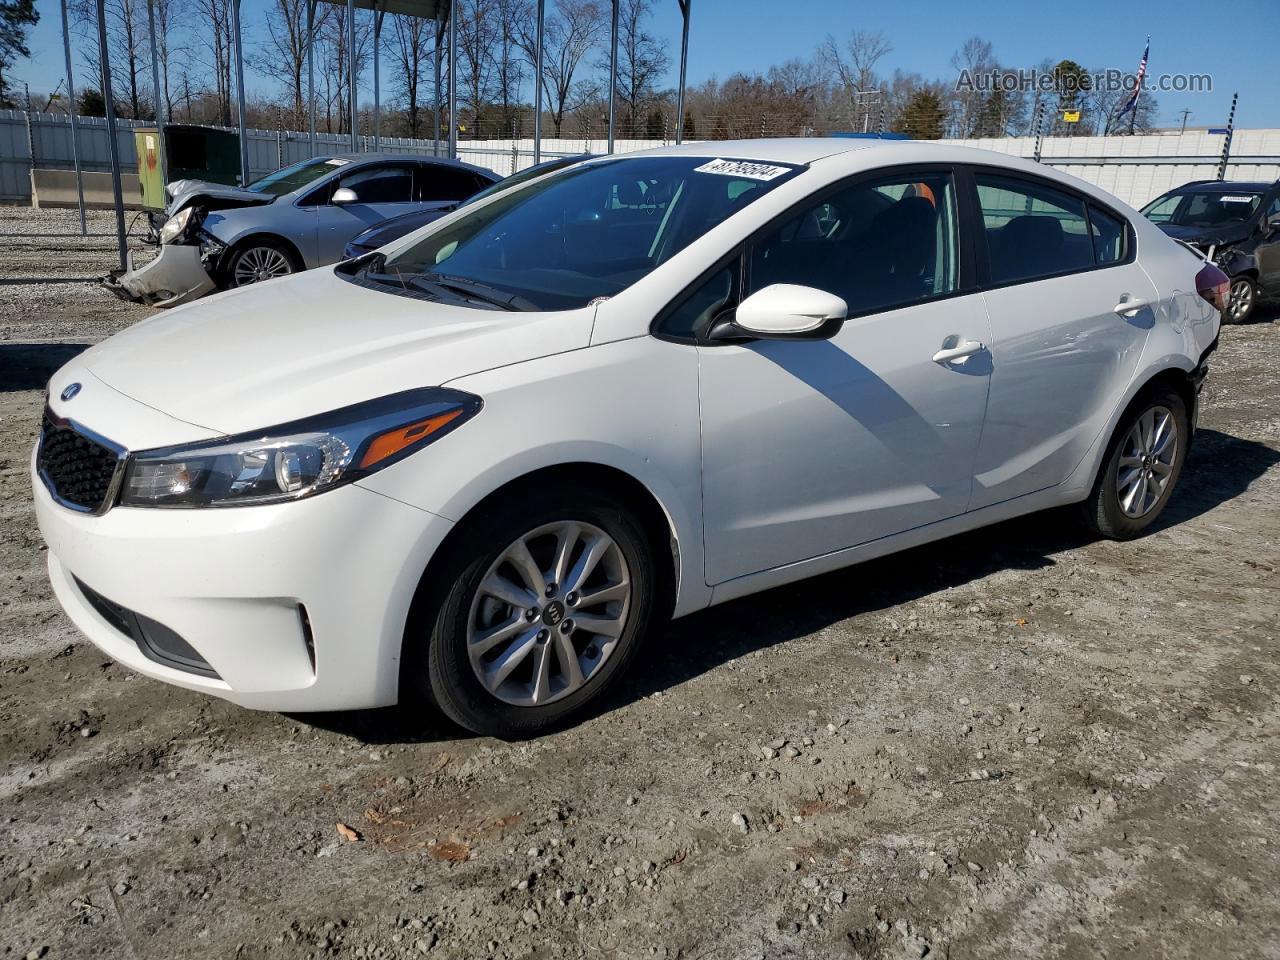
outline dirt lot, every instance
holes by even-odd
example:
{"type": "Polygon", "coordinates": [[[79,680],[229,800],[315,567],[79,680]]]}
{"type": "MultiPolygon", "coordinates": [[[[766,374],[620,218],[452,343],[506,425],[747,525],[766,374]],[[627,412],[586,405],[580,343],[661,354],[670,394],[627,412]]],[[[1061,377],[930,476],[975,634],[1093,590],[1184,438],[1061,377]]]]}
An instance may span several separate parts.
{"type": "MultiPolygon", "coordinates": [[[[1090,541],[1062,515],[1037,516],[748,599],[677,622],[654,640],[631,688],[577,727],[532,743],[507,743],[464,736],[437,719],[390,712],[305,717],[255,713],[130,674],[80,639],[50,596],[26,468],[47,375],[78,349],[145,315],[84,284],[0,288],[0,957],[457,957],[779,958],[788,957],[1278,957],[1280,922],[1280,663],[1280,311],[1226,332],[1207,390],[1201,431],[1178,493],[1154,534],[1129,544],[1090,541]]],[[[29,237],[0,237],[4,277],[46,262],[29,237]]],[[[111,266],[109,238],[78,252],[73,276],[111,266]]],[[[0,210],[0,230],[12,234],[26,221],[0,210]]],[[[42,221],[44,232],[70,227],[67,217],[42,221]]]]}

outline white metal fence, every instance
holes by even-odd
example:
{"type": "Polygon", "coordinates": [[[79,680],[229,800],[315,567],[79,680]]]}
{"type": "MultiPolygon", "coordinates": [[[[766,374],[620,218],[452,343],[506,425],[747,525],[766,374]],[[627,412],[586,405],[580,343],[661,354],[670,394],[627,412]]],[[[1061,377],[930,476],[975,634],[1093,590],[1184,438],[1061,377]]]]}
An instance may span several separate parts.
{"type": "MultiPolygon", "coordinates": [[[[1071,173],[1105,189],[1135,207],[1167,190],[1192,180],[1216,178],[1225,136],[1200,132],[1178,134],[1103,137],[1043,138],[1040,161],[1071,173]]],[[[0,202],[30,202],[30,168],[67,168],[72,166],[70,125],[66,116],[0,111],[0,202]]],[[[1236,130],[1233,139],[1225,178],[1237,180],[1280,180],[1280,130],[1236,130]]],[[[289,131],[249,130],[247,134],[251,176],[260,176],[311,155],[307,133],[289,131]]],[[[459,158],[506,176],[533,163],[533,140],[525,139],[459,141],[459,158]]],[[[110,171],[107,132],[103,118],[80,118],[80,153],[85,170],[110,171]]],[[[1034,157],[1036,138],[1035,137],[945,141],[1026,157],[1034,157]]],[[[543,139],[542,151],[545,157],[605,151],[606,140],[580,138],[543,139]]],[[[382,137],[379,146],[381,152],[425,155],[448,153],[445,142],[382,137]]],[[[130,171],[138,169],[133,129],[151,124],[120,120],[117,135],[123,169],[130,171]]],[[[348,136],[317,134],[317,151],[324,153],[345,153],[351,149],[348,136]]],[[[617,140],[616,152],[627,152],[663,145],[670,140],[617,140]]],[[[372,149],[372,137],[362,139],[364,150],[372,149]]]]}

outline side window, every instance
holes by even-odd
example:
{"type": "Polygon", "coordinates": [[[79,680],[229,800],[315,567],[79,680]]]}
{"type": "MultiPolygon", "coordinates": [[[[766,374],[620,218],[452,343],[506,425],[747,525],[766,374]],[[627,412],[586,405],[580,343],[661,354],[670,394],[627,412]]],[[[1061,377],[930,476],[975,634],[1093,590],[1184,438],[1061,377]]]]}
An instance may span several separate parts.
{"type": "Polygon", "coordinates": [[[355,191],[358,203],[394,203],[409,202],[412,189],[412,172],[408,166],[395,166],[393,167],[373,167],[357,171],[342,178],[339,186],[355,191]]]}
{"type": "Polygon", "coordinates": [[[1126,226],[1123,221],[1102,210],[1093,204],[1089,204],[1088,208],[1095,262],[1099,265],[1106,265],[1121,262],[1126,254],[1126,226]]]}
{"type": "Polygon", "coordinates": [[[1169,222],[1174,216],[1184,196],[1180,194],[1171,194],[1160,200],[1148,208],[1145,212],[1145,216],[1154,223],[1162,223],[1169,222]]]}
{"type": "Polygon", "coordinates": [[[464,200],[478,192],[477,177],[468,171],[452,168],[442,165],[426,165],[418,168],[416,175],[415,200],[421,202],[450,202],[464,200]]]}
{"type": "Polygon", "coordinates": [[[682,337],[701,336],[707,332],[716,316],[726,308],[736,304],[740,260],[735,257],[729,264],[713,273],[675,304],[662,319],[659,329],[665,334],[682,337]]]}
{"type": "Polygon", "coordinates": [[[749,293],[780,282],[816,287],[844,298],[851,316],[918,302],[956,291],[958,282],[955,192],[950,173],[927,173],[856,183],[825,197],[821,203],[801,203],[797,214],[753,243],[749,256],[749,293]]]}
{"type": "Polygon", "coordinates": [[[1264,227],[1273,220],[1280,217],[1280,195],[1277,195],[1272,201],[1267,210],[1262,221],[1264,227]]]}
{"type": "Polygon", "coordinates": [[[975,179],[988,245],[992,283],[998,284],[1015,282],[1087,269],[1095,264],[1083,201],[1069,193],[1039,182],[978,172],[975,179]]]}

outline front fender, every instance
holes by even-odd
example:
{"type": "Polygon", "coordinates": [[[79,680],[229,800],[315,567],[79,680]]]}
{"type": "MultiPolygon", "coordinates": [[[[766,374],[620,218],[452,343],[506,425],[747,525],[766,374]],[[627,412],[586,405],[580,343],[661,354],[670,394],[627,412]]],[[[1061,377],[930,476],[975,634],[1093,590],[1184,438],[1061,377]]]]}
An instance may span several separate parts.
{"type": "Polygon", "coordinates": [[[473,419],[421,452],[360,481],[362,485],[454,521],[462,520],[478,503],[507,484],[544,468],[589,463],[618,470],[646,488],[667,516],[680,556],[676,613],[683,614],[706,605],[710,595],[703,581],[701,461],[697,385],[697,353],[693,347],[642,337],[557,354],[447,381],[447,385],[481,396],[485,407],[473,419]]]}

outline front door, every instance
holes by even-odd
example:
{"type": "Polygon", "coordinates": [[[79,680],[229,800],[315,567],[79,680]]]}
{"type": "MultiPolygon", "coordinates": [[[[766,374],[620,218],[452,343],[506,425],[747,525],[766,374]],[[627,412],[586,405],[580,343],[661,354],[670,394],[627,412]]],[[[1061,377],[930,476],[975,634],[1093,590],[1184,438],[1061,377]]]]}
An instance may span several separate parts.
{"type": "Polygon", "coordinates": [[[991,286],[984,295],[991,323],[993,373],[985,427],[977,462],[971,508],[980,508],[1053,486],[1068,479],[1102,431],[1132,379],[1154,320],[1157,289],[1133,257],[1132,240],[1124,220],[1045,180],[976,172],[978,203],[984,220],[991,286]]]}
{"type": "Polygon", "coordinates": [[[713,584],[842,549],[963,513],[970,495],[973,461],[980,437],[990,371],[987,320],[980,294],[962,292],[972,281],[959,262],[955,189],[950,173],[934,169],[872,180],[861,178],[797,209],[796,215],[748,246],[744,284],[747,294],[779,282],[817,287],[845,298],[852,317],[832,341],[768,341],[699,347],[707,583],[713,584]]]}
{"type": "Polygon", "coordinates": [[[1267,294],[1273,297],[1280,297],[1280,226],[1270,226],[1280,220],[1280,194],[1277,194],[1270,202],[1260,222],[1262,236],[1255,253],[1259,265],[1260,285],[1267,294]]]}
{"type": "Polygon", "coordinates": [[[319,264],[332,263],[342,259],[347,243],[367,228],[390,218],[419,209],[423,205],[413,202],[413,166],[407,163],[366,166],[341,176],[335,188],[348,188],[356,194],[356,201],[343,204],[326,203],[317,207],[317,243],[319,264]]]}

